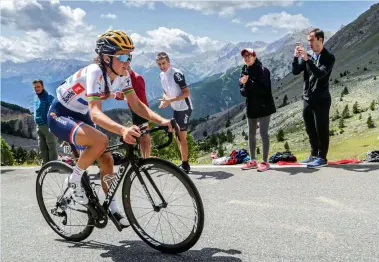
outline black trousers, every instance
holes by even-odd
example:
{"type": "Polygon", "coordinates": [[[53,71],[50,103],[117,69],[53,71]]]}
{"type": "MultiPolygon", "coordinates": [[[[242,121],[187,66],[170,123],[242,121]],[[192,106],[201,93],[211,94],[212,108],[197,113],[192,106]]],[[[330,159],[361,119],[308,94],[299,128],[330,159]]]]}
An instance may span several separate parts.
{"type": "Polygon", "coordinates": [[[317,156],[321,158],[326,159],[329,147],[329,115],[331,104],[331,97],[329,96],[324,98],[315,100],[304,100],[303,117],[307,134],[308,134],[311,147],[311,156],[317,156]]]}

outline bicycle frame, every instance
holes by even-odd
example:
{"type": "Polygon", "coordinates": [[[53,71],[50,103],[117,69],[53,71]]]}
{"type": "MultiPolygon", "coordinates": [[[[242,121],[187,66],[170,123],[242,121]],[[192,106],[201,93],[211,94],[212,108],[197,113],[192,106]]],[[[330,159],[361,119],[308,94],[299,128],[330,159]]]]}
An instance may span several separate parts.
{"type": "MultiPolygon", "coordinates": [[[[118,171],[112,180],[111,184],[106,195],[106,198],[103,204],[104,210],[108,210],[110,204],[114,196],[117,191],[119,186],[123,180],[128,169],[130,164],[132,169],[133,166],[139,180],[152,205],[155,210],[161,208],[155,204],[153,199],[148,189],[147,188],[144,180],[135,161],[137,160],[135,155],[132,153],[137,149],[133,146],[128,144],[128,150],[127,155],[124,159],[123,163],[120,166],[118,171]]],[[[152,178],[147,172],[144,172],[147,178],[162,201],[163,206],[167,204],[152,178]]],[[[109,147],[105,152],[110,152],[121,148],[125,148],[124,144],[119,144],[114,146],[109,147]]]]}
{"type": "MultiPolygon", "coordinates": [[[[148,172],[144,171],[147,178],[162,201],[162,204],[158,206],[155,204],[153,199],[148,189],[136,163],[139,158],[133,153],[139,149],[139,142],[136,146],[128,144],[122,143],[112,146],[108,147],[104,152],[105,153],[113,151],[120,149],[126,149],[127,151],[126,155],[122,161],[118,171],[115,176],[112,180],[107,192],[105,200],[101,206],[111,219],[116,226],[119,231],[123,230],[122,229],[119,223],[118,223],[110,212],[109,209],[110,204],[122,181],[130,165],[136,173],[139,180],[155,211],[159,211],[162,207],[166,207],[167,203],[148,172]]],[[[168,131],[167,127],[159,127],[148,130],[141,131],[141,135],[158,131],[163,130],[168,131]]],[[[169,141],[166,143],[157,147],[158,148],[163,148],[171,144],[172,140],[172,133],[168,133],[169,141]]],[[[74,145],[70,144],[70,146],[76,159],[80,158],[78,154],[74,145]]],[[[180,133],[179,132],[174,119],[171,122],[172,126],[175,126],[176,134],[180,133]]],[[[91,187],[91,183],[88,183],[88,190],[92,191],[91,187]]],[[[94,213],[96,211],[89,207],[94,213]]],[[[104,225],[106,225],[106,221],[104,225]]]]}

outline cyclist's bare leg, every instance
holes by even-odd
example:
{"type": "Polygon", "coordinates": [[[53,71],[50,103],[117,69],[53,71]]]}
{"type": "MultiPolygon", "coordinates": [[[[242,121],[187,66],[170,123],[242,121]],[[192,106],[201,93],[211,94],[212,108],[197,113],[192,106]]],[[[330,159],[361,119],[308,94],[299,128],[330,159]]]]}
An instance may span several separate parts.
{"type": "Polygon", "coordinates": [[[149,158],[151,153],[151,138],[149,134],[146,134],[140,138],[141,152],[143,157],[145,158],[149,158]]]}
{"type": "MultiPolygon", "coordinates": [[[[100,176],[102,187],[103,190],[105,194],[107,194],[110,186],[111,184],[111,179],[113,179],[114,175],[114,161],[112,156],[110,152],[106,152],[101,155],[97,160],[99,166],[100,172],[100,176]]],[[[127,219],[121,215],[117,205],[116,196],[114,196],[110,204],[109,205],[111,212],[120,223],[124,226],[128,226],[129,224],[127,219]]]]}
{"type": "Polygon", "coordinates": [[[82,125],[78,130],[76,134],[76,144],[81,146],[85,146],[86,148],[81,154],[77,162],[77,165],[80,169],[85,170],[92,164],[93,164],[96,159],[103,153],[108,146],[108,140],[107,136],[96,129],[88,125],[82,125]]]}
{"type": "Polygon", "coordinates": [[[81,146],[85,146],[86,148],[80,155],[78,160],[74,168],[73,167],[73,172],[69,178],[69,182],[71,183],[72,193],[73,197],[75,201],[81,204],[88,204],[88,199],[83,188],[81,186],[81,182],[82,176],[87,168],[104,152],[108,145],[108,140],[107,136],[102,133],[94,128],[86,124],[84,124],[75,130],[73,139],[77,145],[81,146]]]}
{"type": "Polygon", "coordinates": [[[114,163],[113,158],[110,152],[105,152],[107,153],[102,154],[97,160],[99,166],[100,172],[100,176],[102,188],[105,194],[106,193],[108,192],[108,188],[110,185],[110,181],[108,181],[108,183],[104,180],[104,176],[108,175],[112,177],[114,176],[114,170],[113,172],[114,163]]]}

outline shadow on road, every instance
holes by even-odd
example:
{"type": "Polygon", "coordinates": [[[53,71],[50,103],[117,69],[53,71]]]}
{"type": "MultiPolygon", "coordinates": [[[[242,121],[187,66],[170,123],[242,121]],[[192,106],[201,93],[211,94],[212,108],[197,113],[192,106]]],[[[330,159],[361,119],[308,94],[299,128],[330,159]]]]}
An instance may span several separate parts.
{"type": "Polygon", "coordinates": [[[277,168],[275,167],[271,167],[270,170],[274,170],[276,171],[288,173],[288,175],[292,175],[305,174],[313,173],[319,171],[319,169],[310,169],[305,166],[290,166],[288,167],[283,167],[277,168]]]}
{"type": "Polygon", "coordinates": [[[347,165],[329,165],[328,168],[332,168],[348,170],[349,171],[358,172],[362,173],[363,172],[365,173],[377,170],[379,171],[379,164],[349,164],[347,165]]]}
{"type": "Polygon", "coordinates": [[[232,255],[242,254],[241,251],[231,249],[227,250],[223,250],[218,248],[204,248],[200,250],[190,250],[180,254],[164,254],[149,247],[148,245],[141,241],[121,241],[119,246],[95,241],[79,242],[71,242],[60,239],[56,239],[56,241],[72,244],[69,248],[77,248],[101,250],[106,251],[99,255],[103,258],[111,258],[114,262],[129,261],[165,261],[169,262],[186,261],[196,261],[219,262],[238,262],[243,260],[230,256],[232,255]]]}
{"type": "Polygon", "coordinates": [[[202,179],[213,178],[220,180],[227,179],[233,176],[233,174],[228,172],[221,171],[203,172],[205,171],[198,172],[200,171],[192,171],[188,174],[191,175],[200,175],[202,176],[196,179],[200,179],[198,180],[202,179]]]}
{"type": "Polygon", "coordinates": [[[15,171],[15,169],[1,169],[0,172],[2,174],[9,172],[15,171]]]}

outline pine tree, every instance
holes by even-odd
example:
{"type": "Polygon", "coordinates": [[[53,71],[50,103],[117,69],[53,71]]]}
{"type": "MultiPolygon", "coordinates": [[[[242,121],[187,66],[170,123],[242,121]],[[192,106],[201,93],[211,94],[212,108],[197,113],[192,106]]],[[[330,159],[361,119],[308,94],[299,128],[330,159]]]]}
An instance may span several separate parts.
{"type": "Polygon", "coordinates": [[[339,128],[341,129],[345,127],[344,122],[344,118],[341,118],[339,122],[339,128]]]}
{"type": "Polygon", "coordinates": [[[373,100],[370,105],[370,110],[373,111],[375,110],[375,100],[373,100]]]}
{"type": "Polygon", "coordinates": [[[8,165],[6,166],[11,166],[15,164],[15,162],[13,154],[10,147],[5,141],[2,136],[1,138],[1,164],[8,165]]]}
{"type": "Polygon", "coordinates": [[[370,114],[367,120],[367,124],[368,128],[374,128],[375,126],[371,116],[370,114]]]}
{"type": "Polygon", "coordinates": [[[345,86],[342,92],[342,95],[348,95],[349,93],[348,88],[345,86]]]}
{"type": "Polygon", "coordinates": [[[286,94],[283,99],[283,105],[287,105],[288,101],[288,98],[286,94]]]}
{"type": "Polygon", "coordinates": [[[208,136],[207,131],[204,131],[203,134],[204,137],[207,137],[208,136]]]}
{"type": "Polygon", "coordinates": [[[231,123],[232,122],[228,119],[226,123],[226,128],[230,127],[231,123]]]}
{"type": "Polygon", "coordinates": [[[277,137],[277,141],[280,142],[284,141],[284,133],[283,129],[279,129],[279,130],[276,136],[277,137]]]}
{"type": "Polygon", "coordinates": [[[291,150],[290,149],[288,142],[286,141],[284,145],[285,150],[287,151],[291,150]]]}
{"type": "Polygon", "coordinates": [[[246,114],[244,114],[242,118],[242,120],[245,120],[246,118],[246,114]]]}
{"type": "Polygon", "coordinates": [[[339,114],[339,110],[337,109],[335,114],[332,119],[334,121],[340,119],[341,117],[339,114]]]}
{"type": "Polygon", "coordinates": [[[260,148],[258,146],[256,149],[256,154],[259,155],[260,153],[260,148]]]}
{"type": "Polygon", "coordinates": [[[353,114],[356,114],[360,112],[358,102],[356,101],[353,106],[353,114]]]}
{"type": "Polygon", "coordinates": [[[232,143],[233,143],[235,137],[232,132],[228,129],[226,134],[227,138],[227,142],[232,143]]]}
{"type": "Polygon", "coordinates": [[[244,130],[242,132],[242,136],[246,136],[246,134],[244,130]]]}
{"type": "Polygon", "coordinates": [[[360,121],[362,118],[362,114],[360,112],[359,119],[360,121]]]}
{"type": "Polygon", "coordinates": [[[222,146],[223,145],[220,145],[217,152],[217,156],[219,157],[223,157],[224,155],[224,150],[222,146]]]}
{"type": "Polygon", "coordinates": [[[342,114],[342,118],[345,118],[343,119],[348,118],[350,117],[348,105],[347,103],[344,109],[342,114]]]}

